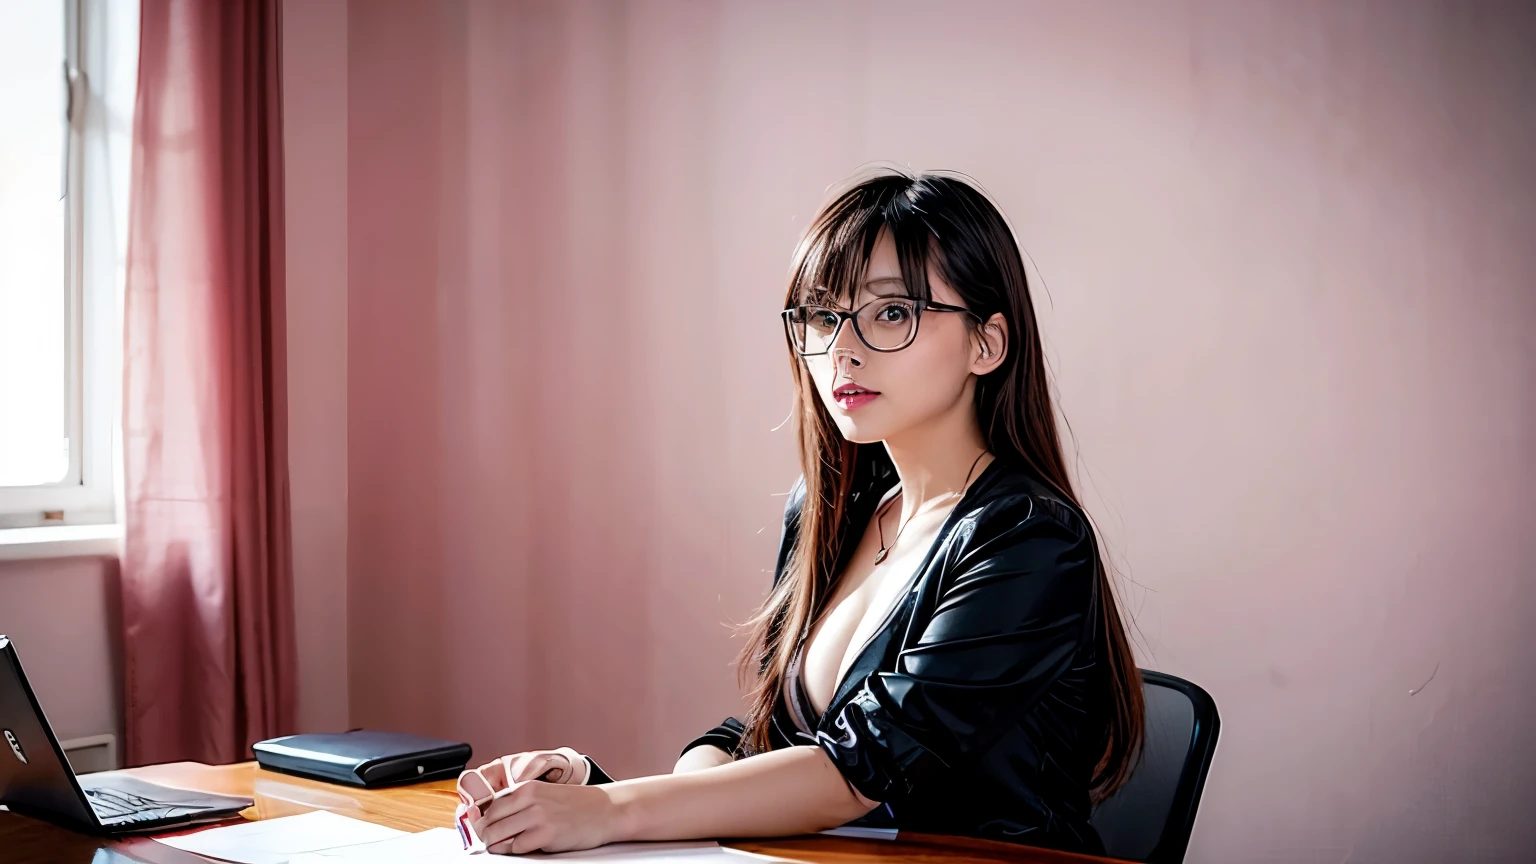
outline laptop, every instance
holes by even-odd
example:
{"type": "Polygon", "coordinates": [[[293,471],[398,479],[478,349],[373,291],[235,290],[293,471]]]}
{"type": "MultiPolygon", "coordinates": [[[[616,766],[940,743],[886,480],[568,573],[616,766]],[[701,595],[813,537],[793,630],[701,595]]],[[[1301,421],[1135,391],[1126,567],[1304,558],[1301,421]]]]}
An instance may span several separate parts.
{"type": "Polygon", "coordinates": [[[0,805],[13,812],[94,834],[120,834],[149,831],[227,819],[253,804],[252,799],[169,788],[111,772],[77,777],[65,757],[23,672],[13,641],[0,634],[0,805]]]}

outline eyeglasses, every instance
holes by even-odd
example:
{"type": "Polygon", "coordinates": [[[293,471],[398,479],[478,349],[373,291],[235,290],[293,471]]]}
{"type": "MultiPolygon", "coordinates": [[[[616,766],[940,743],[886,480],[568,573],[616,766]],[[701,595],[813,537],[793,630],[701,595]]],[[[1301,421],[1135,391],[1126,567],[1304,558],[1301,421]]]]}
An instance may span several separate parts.
{"type": "Polygon", "coordinates": [[[852,312],[816,305],[803,305],[784,310],[782,315],[787,335],[798,354],[805,356],[826,354],[834,343],[844,321],[852,320],[856,334],[864,345],[877,352],[895,352],[907,347],[916,337],[919,321],[924,311],[963,313],[981,320],[977,314],[962,307],[907,297],[880,297],[852,312]]]}

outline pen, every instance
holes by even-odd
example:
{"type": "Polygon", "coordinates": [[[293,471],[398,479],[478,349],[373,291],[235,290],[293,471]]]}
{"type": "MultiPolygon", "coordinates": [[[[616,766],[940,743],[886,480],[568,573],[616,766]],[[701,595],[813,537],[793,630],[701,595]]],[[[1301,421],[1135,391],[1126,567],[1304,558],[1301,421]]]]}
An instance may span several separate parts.
{"type": "Polygon", "coordinates": [[[461,803],[456,811],[454,822],[462,843],[463,849],[468,850],[471,845],[470,834],[467,822],[469,812],[466,806],[461,803]]]}

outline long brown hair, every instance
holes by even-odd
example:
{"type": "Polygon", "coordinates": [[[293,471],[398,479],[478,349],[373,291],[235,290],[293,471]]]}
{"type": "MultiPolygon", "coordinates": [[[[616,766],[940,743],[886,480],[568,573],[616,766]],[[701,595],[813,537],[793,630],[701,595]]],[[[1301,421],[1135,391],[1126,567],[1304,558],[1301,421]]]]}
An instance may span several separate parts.
{"type": "MultiPolygon", "coordinates": [[[[852,299],[879,235],[889,232],[895,243],[905,286],[916,297],[932,299],[927,273],[931,265],[983,321],[1001,311],[1009,328],[1004,363],[976,382],[975,409],[984,438],[997,459],[1026,468],[1079,508],[1063,459],[1037,325],[1020,250],[1001,213],[977,188],[958,175],[945,172],[914,175],[884,169],[857,180],[822,209],[796,250],[785,308],[826,297],[852,299]]],[[[750,684],[744,753],[769,750],[769,720],[779,701],[791,656],[823,610],[837,574],[833,572],[849,530],[846,508],[860,446],[842,437],[801,360],[789,346],[789,358],[797,392],[793,413],[805,485],[796,538],[783,574],[760,610],[744,625],[748,638],[738,661],[738,672],[750,684]]],[[[1113,696],[1105,750],[1091,781],[1094,802],[1106,797],[1128,779],[1139,751],[1144,719],[1141,681],[1101,553],[1095,552],[1103,630],[1113,696]]]]}

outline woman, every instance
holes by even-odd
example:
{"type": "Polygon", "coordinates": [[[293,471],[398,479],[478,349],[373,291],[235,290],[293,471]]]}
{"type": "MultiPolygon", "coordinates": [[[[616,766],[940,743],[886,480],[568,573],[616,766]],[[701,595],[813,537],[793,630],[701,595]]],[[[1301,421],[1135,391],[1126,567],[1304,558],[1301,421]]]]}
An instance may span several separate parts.
{"type": "Polygon", "coordinates": [[[1093,852],[1102,848],[1088,821],[1092,804],[1125,782],[1139,747],[1142,725],[1141,682],[1091,527],[1073,495],[1061,453],[1037,328],[1020,253],[1002,216],[980,192],[955,175],[879,173],[845,190],[817,217],[797,251],[783,317],[798,396],[794,413],[803,470],[786,507],[773,591],[750,625],[741,668],[751,683],[747,721],[727,720],[686,747],[672,774],[613,782],[592,761],[569,749],[508,756],[460,778],[470,824],[494,853],[581,849],[614,841],[793,835],[850,823],[976,836],[1093,852]]]}

